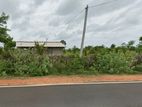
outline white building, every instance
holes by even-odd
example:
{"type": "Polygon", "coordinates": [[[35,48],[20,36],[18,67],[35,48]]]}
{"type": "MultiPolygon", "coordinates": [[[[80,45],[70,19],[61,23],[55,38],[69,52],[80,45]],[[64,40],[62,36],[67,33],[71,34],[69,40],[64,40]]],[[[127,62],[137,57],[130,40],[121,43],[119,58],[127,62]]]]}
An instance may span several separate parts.
{"type": "MultiPolygon", "coordinates": [[[[44,44],[45,49],[47,52],[49,56],[58,56],[63,54],[63,49],[65,48],[66,44],[66,42],[62,40],[63,41],[36,41],[37,42],[42,45],[44,44]]],[[[35,46],[35,41],[21,41],[16,41],[16,48],[26,49],[30,48],[34,48],[35,46]]]]}

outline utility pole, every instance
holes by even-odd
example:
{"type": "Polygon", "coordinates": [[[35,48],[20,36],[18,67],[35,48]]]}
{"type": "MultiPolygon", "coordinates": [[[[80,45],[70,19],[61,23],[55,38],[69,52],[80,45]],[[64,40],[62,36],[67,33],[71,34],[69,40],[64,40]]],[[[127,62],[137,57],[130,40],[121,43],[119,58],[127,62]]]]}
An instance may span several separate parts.
{"type": "Polygon", "coordinates": [[[88,11],[88,4],[85,9],[85,18],[84,23],[83,32],[81,44],[80,55],[81,58],[83,54],[84,42],[86,30],[87,21],[88,11]]]}

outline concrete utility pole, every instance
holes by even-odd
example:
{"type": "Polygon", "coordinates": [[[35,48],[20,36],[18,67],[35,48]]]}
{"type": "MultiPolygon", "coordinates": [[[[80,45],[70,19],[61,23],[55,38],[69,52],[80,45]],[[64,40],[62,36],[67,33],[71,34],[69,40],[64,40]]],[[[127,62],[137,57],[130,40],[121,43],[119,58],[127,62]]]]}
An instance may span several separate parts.
{"type": "Polygon", "coordinates": [[[81,44],[80,55],[81,58],[83,54],[84,42],[86,30],[87,21],[88,11],[88,4],[85,9],[85,18],[84,23],[83,32],[81,44]]]}

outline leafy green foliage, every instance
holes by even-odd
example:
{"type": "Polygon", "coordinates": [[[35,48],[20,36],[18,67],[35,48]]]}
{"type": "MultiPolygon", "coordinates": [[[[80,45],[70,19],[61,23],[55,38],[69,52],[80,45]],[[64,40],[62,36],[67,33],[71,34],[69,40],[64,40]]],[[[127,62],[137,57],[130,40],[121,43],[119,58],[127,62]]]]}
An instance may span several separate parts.
{"type": "Polygon", "coordinates": [[[3,43],[4,43],[4,48],[7,49],[14,47],[15,47],[16,43],[14,41],[13,43],[13,38],[8,35],[10,34],[6,33],[10,30],[6,28],[8,27],[6,26],[8,18],[10,17],[8,16],[4,13],[2,13],[0,17],[0,42],[3,43]]]}
{"type": "Polygon", "coordinates": [[[50,64],[48,56],[45,54],[42,55],[42,56],[38,54],[33,52],[34,51],[26,50],[27,51],[22,50],[18,50],[14,52],[15,61],[14,65],[16,73],[15,71],[16,76],[17,75],[22,75],[37,76],[41,76],[48,75],[48,71],[50,64]]]}
{"type": "MultiPolygon", "coordinates": [[[[119,53],[113,52],[109,52],[111,53],[105,53],[107,54],[97,56],[97,60],[95,66],[97,70],[101,73],[117,74],[126,73],[132,73],[132,71],[130,67],[129,66],[131,63],[133,57],[131,57],[127,58],[123,52],[117,52],[119,53]]],[[[130,51],[129,54],[131,54],[130,51]]]]}
{"type": "Polygon", "coordinates": [[[110,48],[113,49],[116,47],[115,43],[114,45],[113,43],[110,48]]]}
{"type": "Polygon", "coordinates": [[[43,55],[44,54],[44,50],[45,42],[42,44],[37,43],[39,42],[35,42],[35,47],[36,51],[39,55],[43,55]]]}
{"type": "Polygon", "coordinates": [[[142,64],[138,64],[140,65],[136,65],[133,69],[134,71],[138,71],[136,72],[142,73],[142,64]]]}
{"type": "Polygon", "coordinates": [[[94,57],[91,55],[83,58],[82,58],[74,56],[56,56],[50,57],[50,61],[51,61],[53,65],[50,71],[49,70],[49,74],[63,74],[67,75],[80,74],[96,74],[96,72],[94,72],[94,69],[90,67],[95,66],[93,65],[94,61],[94,57]]]}
{"type": "Polygon", "coordinates": [[[27,51],[21,50],[15,49],[17,50],[11,50],[7,56],[9,57],[5,58],[5,55],[7,54],[1,54],[0,57],[0,75],[2,76],[7,75],[22,76],[26,75],[24,76],[41,76],[48,75],[48,70],[51,65],[49,61],[49,59],[47,55],[46,54],[40,55],[31,50],[25,50],[27,51]]]}

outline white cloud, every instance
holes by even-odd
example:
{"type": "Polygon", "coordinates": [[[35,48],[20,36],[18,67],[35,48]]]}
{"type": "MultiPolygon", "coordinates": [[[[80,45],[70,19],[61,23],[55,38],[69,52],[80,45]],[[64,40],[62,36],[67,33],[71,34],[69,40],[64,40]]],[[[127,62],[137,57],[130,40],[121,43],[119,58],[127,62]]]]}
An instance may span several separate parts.
{"type": "MultiPolygon", "coordinates": [[[[0,10],[5,12],[10,15],[9,27],[11,28],[11,36],[13,36],[15,40],[44,40],[48,37],[48,40],[59,40],[63,39],[67,41],[67,48],[75,45],[80,46],[81,39],[83,26],[84,12],[68,26],[68,22],[74,18],[88,3],[89,6],[98,4],[107,1],[105,0],[100,0],[94,1],[96,0],[30,0],[24,1],[26,0],[0,0],[0,10]]],[[[133,39],[136,40],[142,33],[141,29],[142,27],[142,17],[141,13],[142,9],[141,4],[142,6],[142,0],[118,0],[108,4],[102,6],[94,8],[89,8],[89,12],[87,29],[86,36],[85,45],[99,45],[104,44],[109,45],[113,43],[120,44],[123,42],[128,41],[133,39]]]]}

